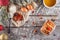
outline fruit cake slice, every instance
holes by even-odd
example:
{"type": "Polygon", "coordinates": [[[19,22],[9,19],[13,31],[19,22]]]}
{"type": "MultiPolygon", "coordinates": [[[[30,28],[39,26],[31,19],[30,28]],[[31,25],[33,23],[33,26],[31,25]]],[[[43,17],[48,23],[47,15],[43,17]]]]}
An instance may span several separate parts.
{"type": "Polygon", "coordinates": [[[50,20],[47,20],[43,25],[41,29],[40,28],[41,33],[48,35],[52,33],[56,26],[54,22],[50,20]]]}

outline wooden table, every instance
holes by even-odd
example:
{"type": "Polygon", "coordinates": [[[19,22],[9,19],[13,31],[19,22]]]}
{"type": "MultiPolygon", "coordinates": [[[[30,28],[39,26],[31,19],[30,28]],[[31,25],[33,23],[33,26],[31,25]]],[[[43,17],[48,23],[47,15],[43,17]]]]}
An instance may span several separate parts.
{"type": "Polygon", "coordinates": [[[22,27],[18,28],[17,27],[13,27],[11,23],[11,28],[10,29],[11,29],[11,32],[9,37],[9,40],[60,40],[60,0],[58,0],[57,5],[54,8],[51,9],[49,9],[45,7],[41,7],[37,13],[35,12],[30,14],[29,20],[22,27]],[[45,20],[47,20],[47,19],[55,19],[55,21],[54,21],[56,25],[56,28],[54,31],[51,35],[47,36],[42,34],[40,31],[40,29],[45,21],[45,20]],[[37,29],[37,33],[36,34],[32,32],[34,31],[34,29],[37,29]],[[57,17],[54,16],[54,15],[57,15],[57,17]],[[50,15],[48,16],[48,15],[50,15]],[[53,15],[53,16],[52,16],[53,15]]]}

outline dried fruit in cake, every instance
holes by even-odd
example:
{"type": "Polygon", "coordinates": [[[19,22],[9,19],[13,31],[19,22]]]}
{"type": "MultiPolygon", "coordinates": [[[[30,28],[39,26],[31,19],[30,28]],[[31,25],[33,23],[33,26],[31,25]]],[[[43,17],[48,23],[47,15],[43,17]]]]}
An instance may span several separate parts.
{"type": "Polygon", "coordinates": [[[52,28],[48,26],[47,25],[46,30],[51,31],[52,29],[52,28]]]}
{"type": "Polygon", "coordinates": [[[45,28],[44,30],[41,30],[43,34],[49,35],[49,30],[48,32],[45,28]]]}
{"type": "Polygon", "coordinates": [[[24,12],[28,12],[27,8],[25,7],[21,7],[21,11],[24,12]]]}
{"type": "Polygon", "coordinates": [[[32,5],[27,5],[28,10],[33,10],[34,9],[32,5]]]}
{"type": "Polygon", "coordinates": [[[14,12],[13,20],[16,21],[22,21],[23,19],[23,15],[17,12],[15,14],[14,12]]]}

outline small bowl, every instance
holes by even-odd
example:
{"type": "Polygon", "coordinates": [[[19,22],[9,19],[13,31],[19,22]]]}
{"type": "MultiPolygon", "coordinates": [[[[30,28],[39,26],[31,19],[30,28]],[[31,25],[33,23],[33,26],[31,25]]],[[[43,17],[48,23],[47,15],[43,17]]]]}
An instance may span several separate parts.
{"type": "MultiPolygon", "coordinates": [[[[50,7],[45,4],[44,0],[43,1],[43,3],[46,8],[54,8],[56,6],[57,2],[57,0],[56,1],[56,3],[54,5],[50,7]]],[[[48,1],[49,0],[47,0],[47,1],[48,1]]]]}

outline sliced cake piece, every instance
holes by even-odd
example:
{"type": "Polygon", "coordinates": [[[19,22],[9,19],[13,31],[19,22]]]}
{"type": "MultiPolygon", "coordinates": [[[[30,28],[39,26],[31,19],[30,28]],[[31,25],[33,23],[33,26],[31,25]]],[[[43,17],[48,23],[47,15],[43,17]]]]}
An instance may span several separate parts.
{"type": "Polygon", "coordinates": [[[41,29],[40,28],[41,33],[46,34],[44,35],[48,35],[52,33],[56,26],[54,22],[50,20],[47,20],[43,25],[41,29]]]}

